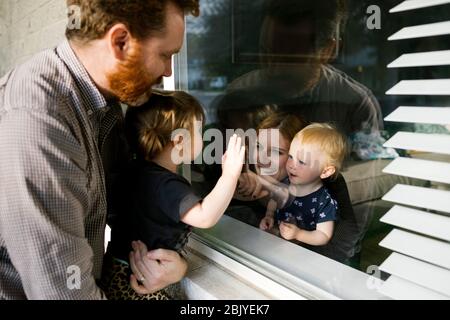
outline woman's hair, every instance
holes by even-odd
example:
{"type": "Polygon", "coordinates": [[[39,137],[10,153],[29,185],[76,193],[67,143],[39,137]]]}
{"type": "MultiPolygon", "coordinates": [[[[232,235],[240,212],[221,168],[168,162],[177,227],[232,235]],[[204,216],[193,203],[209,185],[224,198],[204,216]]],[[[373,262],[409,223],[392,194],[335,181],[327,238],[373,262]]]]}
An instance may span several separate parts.
{"type": "Polygon", "coordinates": [[[308,123],[298,115],[276,112],[267,117],[261,121],[257,127],[258,131],[262,129],[279,129],[281,135],[290,142],[294,139],[295,135],[305,127],[306,127],[308,123]]]}
{"type": "Polygon", "coordinates": [[[252,89],[243,89],[231,90],[222,95],[217,97],[213,102],[212,105],[217,111],[217,116],[220,127],[227,129],[238,129],[248,130],[256,127],[260,121],[277,110],[278,106],[275,102],[276,100],[265,92],[261,90],[250,88],[252,89]]]}
{"type": "Polygon", "coordinates": [[[193,96],[181,91],[157,91],[155,90],[148,102],[141,106],[128,109],[125,119],[125,128],[131,151],[141,158],[150,161],[168,145],[172,140],[172,135],[176,129],[187,129],[193,137],[193,120],[204,121],[204,111],[200,104],[193,96]]]}
{"type": "Polygon", "coordinates": [[[313,123],[301,130],[295,137],[297,139],[303,144],[313,144],[322,150],[328,156],[328,165],[334,166],[336,171],[332,178],[336,178],[342,167],[342,165],[347,153],[347,142],[345,137],[335,128],[329,124],[321,123],[313,123]]]}

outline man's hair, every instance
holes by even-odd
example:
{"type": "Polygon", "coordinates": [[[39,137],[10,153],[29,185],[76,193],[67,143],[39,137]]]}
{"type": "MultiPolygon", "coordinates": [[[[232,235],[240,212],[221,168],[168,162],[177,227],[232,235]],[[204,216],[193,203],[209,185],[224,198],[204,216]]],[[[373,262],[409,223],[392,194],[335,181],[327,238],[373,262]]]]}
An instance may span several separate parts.
{"type": "Polygon", "coordinates": [[[314,33],[313,37],[315,42],[313,45],[317,51],[325,47],[330,39],[335,38],[338,32],[342,33],[348,17],[348,0],[267,0],[265,7],[265,14],[278,22],[287,26],[292,26],[306,19],[310,20],[313,25],[314,33]]]}
{"type": "Polygon", "coordinates": [[[83,43],[102,38],[114,24],[121,23],[127,26],[132,36],[140,40],[144,39],[153,33],[163,31],[166,24],[166,8],[169,2],[177,6],[187,14],[191,14],[197,17],[199,14],[199,0],[67,0],[67,7],[76,6],[80,9],[81,15],[81,28],[66,28],[66,37],[70,40],[74,40],[83,43]]]}
{"type": "Polygon", "coordinates": [[[193,123],[194,119],[203,122],[205,117],[203,109],[198,101],[194,97],[183,91],[163,91],[155,90],[147,103],[139,107],[128,109],[125,119],[125,129],[131,151],[137,155],[140,159],[144,159],[150,161],[161,152],[172,140],[172,135],[176,129],[185,129],[189,131],[192,137],[194,133],[194,128],[193,123]]]}
{"type": "Polygon", "coordinates": [[[299,132],[295,137],[302,144],[315,145],[327,155],[328,161],[327,165],[334,166],[336,171],[332,178],[337,177],[342,167],[342,165],[347,154],[347,142],[345,137],[335,128],[329,124],[321,123],[313,123],[299,132]]]}

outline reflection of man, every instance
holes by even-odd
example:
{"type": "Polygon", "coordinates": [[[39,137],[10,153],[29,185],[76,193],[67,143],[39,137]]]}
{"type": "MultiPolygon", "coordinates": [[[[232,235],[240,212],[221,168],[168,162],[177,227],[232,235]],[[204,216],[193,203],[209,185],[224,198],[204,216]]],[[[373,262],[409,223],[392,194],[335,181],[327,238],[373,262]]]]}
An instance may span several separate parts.
{"type": "MultiPolygon", "coordinates": [[[[18,67],[0,81],[0,299],[96,299],[104,297],[94,281],[100,278],[104,250],[103,243],[106,215],[106,202],[105,169],[107,177],[118,155],[118,143],[115,139],[122,117],[119,101],[138,106],[148,97],[152,86],[164,76],[171,75],[171,58],[182,46],[184,30],[184,13],[191,12],[198,15],[198,0],[172,0],[160,1],[132,0],[128,1],[68,0],[68,5],[77,5],[81,8],[82,18],[81,28],[67,31],[67,40],[56,48],[39,54],[30,61],[18,67]],[[68,276],[77,274],[78,269],[80,278],[68,287],[68,276]]],[[[186,263],[176,252],[159,250],[148,253],[143,245],[136,245],[129,259],[135,276],[131,286],[140,293],[153,292],[181,279],[186,270],[186,263]],[[136,278],[142,280],[142,285],[138,285],[136,278]]]]}
{"type": "Polygon", "coordinates": [[[342,72],[328,64],[335,58],[339,45],[339,34],[345,23],[347,6],[345,0],[269,0],[264,9],[265,13],[260,36],[260,59],[264,67],[244,75],[237,79],[230,85],[229,89],[258,89],[265,92],[271,92],[284,111],[298,113],[311,122],[326,122],[333,123],[342,131],[348,135],[363,130],[371,132],[379,130],[382,125],[380,107],[371,91],[342,72]]]}
{"type": "MultiPolygon", "coordinates": [[[[347,15],[347,0],[268,0],[263,10],[263,20],[260,32],[260,63],[263,67],[243,75],[230,84],[228,96],[241,92],[252,92],[254,97],[266,97],[265,104],[277,104],[279,111],[295,114],[310,122],[331,123],[350,138],[355,134],[378,134],[383,125],[380,106],[370,90],[347,75],[330,65],[338,53],[340,38],[347,15]]],[[[358,228],[356,216],[353,210],[345,181],[329,183],[328,187],[335,194],[340,206],[340,220],[336,227],[335,235],[330,243],[326,246],[314,249],[334,259],[348,263],[355,253],[355,249],[362,237],[362,233],[358,228]]],[[[289,193],[280,185],[249,173],[244,175],[256,191],[261,190],[261,185],[277,199],[279,205],[290,201],[289,193]]]]}

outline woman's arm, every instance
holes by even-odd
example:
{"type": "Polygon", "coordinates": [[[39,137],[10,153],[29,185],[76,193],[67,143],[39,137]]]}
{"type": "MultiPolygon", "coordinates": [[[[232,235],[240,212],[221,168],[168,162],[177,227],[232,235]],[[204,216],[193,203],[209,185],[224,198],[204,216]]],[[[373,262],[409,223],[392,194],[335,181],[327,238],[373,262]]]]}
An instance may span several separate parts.
{"type": "Polygon", "coordinates": [[[269,230],[273,227],[274,223],[274,215],[277,208],[277,202],[274,200],[270,199],[267,205],[266,213],[264,218],[261,220],[260,225],[260,229],[265,230],[269,230]]]}

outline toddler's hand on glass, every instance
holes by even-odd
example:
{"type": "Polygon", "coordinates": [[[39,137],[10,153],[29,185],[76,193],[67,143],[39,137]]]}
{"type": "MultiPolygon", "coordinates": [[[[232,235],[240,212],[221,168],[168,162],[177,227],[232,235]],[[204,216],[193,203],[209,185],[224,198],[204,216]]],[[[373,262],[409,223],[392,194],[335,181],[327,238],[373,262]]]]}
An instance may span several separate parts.
{"type": "Polygon", "coordinates": [[[237,180],[241,173],[245,157],[245,147],[242,143],[242,139],[235,134],[231,138],[228,145],[227,150],[222,159],[222,171],[223,171],[222,175],[226,177],[231,177],[237,180]]]}

